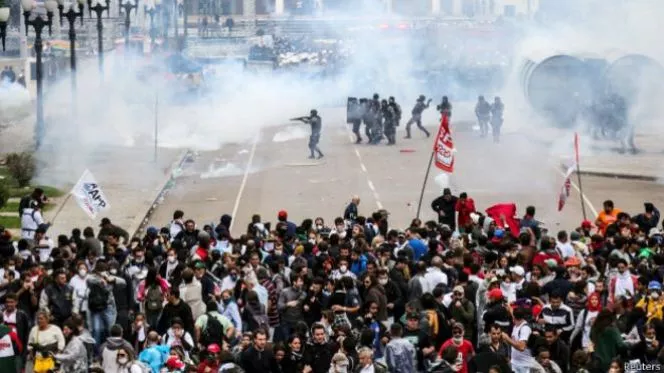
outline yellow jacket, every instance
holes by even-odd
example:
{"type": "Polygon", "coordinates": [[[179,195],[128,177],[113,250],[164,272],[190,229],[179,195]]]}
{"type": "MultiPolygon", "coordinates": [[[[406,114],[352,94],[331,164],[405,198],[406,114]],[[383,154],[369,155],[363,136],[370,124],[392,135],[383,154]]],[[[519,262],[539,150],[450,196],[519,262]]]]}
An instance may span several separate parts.
{"type": "Polygon", "coordinates": [[[662,320],[664,317],[664,310],[663,312],[664,304],[664,300],[661,298],[657,300],[650,299],[650,296],[646,296],[637,303],[636,307],[645,310],[647,317],[647,323],[654,319],[662,320]]]}

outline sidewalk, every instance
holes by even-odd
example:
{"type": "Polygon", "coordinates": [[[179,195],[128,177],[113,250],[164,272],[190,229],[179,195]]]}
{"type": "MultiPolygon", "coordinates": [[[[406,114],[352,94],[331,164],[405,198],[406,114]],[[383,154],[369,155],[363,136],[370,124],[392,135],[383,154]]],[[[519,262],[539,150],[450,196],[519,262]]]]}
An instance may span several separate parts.
{"type": "MultiPolygon", "coordinates": [[[[637,155],[629,152],[620,154],[620,141],[603,139],[595,140],[586,134],[579,133],[581,173],[587,175],[650,181],[657,181],[664,178],[664,145],[664,135],[641,132],[636,131],[635,142],[638,149],[637,155]]],[[[574,131],[551,128],[535,128],[531,130],[516,131],[521,135],[550,149],[551,154],[560,164],[563,171],[574,162],[574,131]]]]}
{"type": "MultiPolygon", "coordinates": [[[[153,162],[153,152],[151,148],[138,147],[136,148],[109,148],[98,150],[87,161],[87,167],[98,182],[110,204],[110,208],[93,220],[86,215],[73,198],[61,197],[55,200],[56,207],[46,213],[45,219],[54,223],[49,230],[49,236],[55,239],[59,234],[70,235],[73,228],[93,227],[97,234],[100,220],[106,216],[116,225],[128,231],[131,236],[139,229],[145,218],[146,214],[150,211],[165,187],[169,184],[173,170],[178,167],[185,152],[179,149],[160,149],[157,162],[153,162]],[[64,206],[55,220],[54,216],[64,201],[64,206]]],[[[72,177],[73,173],[82,174],[83,168],[73,171],[70,164],[63,162],[53,162],[57,164],[47,166],[40,179],[47,180],[55,175],[67,175],[70,184],[61,188],[66,191],[70,191],[79,176],[72,177]]]]}

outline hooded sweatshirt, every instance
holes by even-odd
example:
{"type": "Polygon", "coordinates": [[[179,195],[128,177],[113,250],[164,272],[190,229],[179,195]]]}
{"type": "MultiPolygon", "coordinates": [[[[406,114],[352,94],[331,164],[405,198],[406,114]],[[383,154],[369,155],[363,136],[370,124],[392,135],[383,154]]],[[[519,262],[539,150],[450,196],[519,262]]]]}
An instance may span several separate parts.
{"type": "Polygon", "coordinates": [[[121,337],[109,337],[105,343],[101,347],[102,367],[105,372],[114,372],[118,371],[119,367],[117,363],[117,352],[121,347],[128,350],[134,352],[133,348],[130,343],[125,340],[121,337]]]}
{"type": "Polygon", "coordinates": [[[61,362],[61,370],[68,373],[86,373],[88,370],[88,357],[86,345],[91,343],[94,344],[94,339],[90,337],[89,333],[73,336],[67,344],[63,352],[55,355],[57,361],[61,362]]]}
{"type": "Polygon", "coordinates": [[[11,372],[16,370],[16,357],[21,354],[23,347],[17,335],[9,326],[0,323],[0,371],[5,372],[11,372]]]}

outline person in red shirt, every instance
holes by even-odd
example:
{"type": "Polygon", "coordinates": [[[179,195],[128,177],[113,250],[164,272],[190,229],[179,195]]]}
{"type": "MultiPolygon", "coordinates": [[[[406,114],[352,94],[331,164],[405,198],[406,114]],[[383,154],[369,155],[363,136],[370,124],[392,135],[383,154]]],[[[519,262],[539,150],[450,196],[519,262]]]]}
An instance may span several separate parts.
{"type": "Polygon", "coordinates": [[[206,359],[200,362],[197,369],[197,373],[209,373],[218,372],[219,368],[221,364],[220,360],[221,354],[221,350],[218,344],[214,344],[214,343],[207,346],[207,352],[208,354],[206,359]]]}
{"type": "Polygon", "coordinates": [[[448,346],[452,346],[456,347],[461,358],[461,369],[457,372],[462,373],[468,373],[468,362],[474,355],[474,349],[472,343],[464,338],[464,326],[460,323],[454,323],[452,327],[452,338],[444,342],[439,351],[439,356],[442,358],[443,353],[448,346]]]}
{"type": "Polygon", "coordinates": [[[456,203],[455,210],[458,214],[458,225],[457,225],[459,232],[464,233],[467,226],[471,224],[472,222],[470,214],[476,212],[474,201],[472,198],[468,198],[467,193],[463,192],[459,196],[456,203]]]}

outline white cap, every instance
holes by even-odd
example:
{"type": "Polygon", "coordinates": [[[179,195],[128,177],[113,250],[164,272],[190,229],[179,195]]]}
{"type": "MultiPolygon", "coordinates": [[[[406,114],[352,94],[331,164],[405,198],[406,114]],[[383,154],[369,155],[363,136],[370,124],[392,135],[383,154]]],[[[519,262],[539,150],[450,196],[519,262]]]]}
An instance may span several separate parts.
{"type": "Polygon", "coordinates": [[[510,273],[516,274],[517,275],[521,277],[523,277],[525,276],[525,272],[524,267],[516,265],[518,266],[510,267],[510,273]]]}

